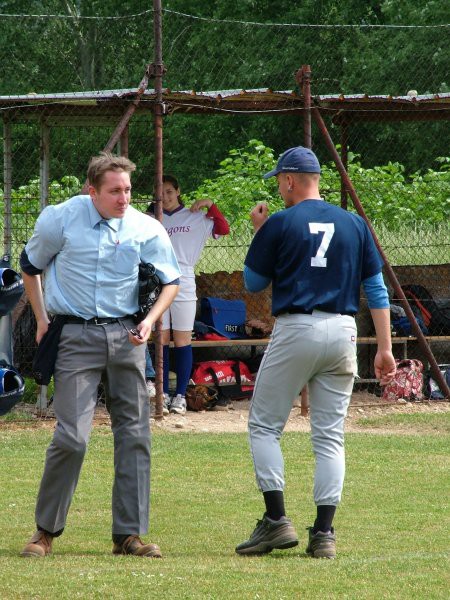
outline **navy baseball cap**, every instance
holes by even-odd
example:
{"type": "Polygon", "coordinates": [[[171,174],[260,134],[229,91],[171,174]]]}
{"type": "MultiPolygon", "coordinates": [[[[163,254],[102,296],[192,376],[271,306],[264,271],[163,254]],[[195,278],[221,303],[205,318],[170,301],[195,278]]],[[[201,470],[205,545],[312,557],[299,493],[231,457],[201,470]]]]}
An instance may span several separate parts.
{"type": "Polygon", "coordinates": [[[269,172],[263,175],[264,179],[277,175],[280,173],[320,173],[321,170],[319,162],[315,154],[308,148],[298,146],[287,150],[281,155],[275,168],[269,172]]]}

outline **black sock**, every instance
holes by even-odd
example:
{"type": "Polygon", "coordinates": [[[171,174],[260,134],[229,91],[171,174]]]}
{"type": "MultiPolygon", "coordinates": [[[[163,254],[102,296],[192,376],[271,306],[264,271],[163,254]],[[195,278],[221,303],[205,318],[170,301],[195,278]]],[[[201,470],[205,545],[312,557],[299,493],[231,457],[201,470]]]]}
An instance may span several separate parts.
{"type": "Polygon", "coordinates": [[[317,507],[317,516],[313,528],[313,532],[317,534],[317,531],[327,532],[332,529],[332,523],[335,513],[337,507],[333,505],[322,505],[317,507]]]}
{"type": "Polygon", "coordinates": [[[266,514],[270,519],[275,520],[279,520],[283,516],[285,516],[284,497],[283,491],[277,490],[269,491],[263,493],[265,503],[266,507],[266,514]]]}

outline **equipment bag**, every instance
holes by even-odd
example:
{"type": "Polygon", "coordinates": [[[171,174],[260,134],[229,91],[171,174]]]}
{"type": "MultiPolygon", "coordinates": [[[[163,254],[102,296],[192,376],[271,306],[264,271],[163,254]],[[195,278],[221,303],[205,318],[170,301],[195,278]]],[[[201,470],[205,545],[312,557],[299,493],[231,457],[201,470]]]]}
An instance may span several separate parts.
{"type": "Polygon", "coordinates": [[[245,338],[246,306],[244,301],[240,300],[227,300],[219,298],[210,297],[206,297],[201,299],[201,321],[207,325],[214,328],[219,334],[231,339],[245,338]]]}
{"type": "Polygon", "coordinates": [[[416,359],[404,359],[402,360],[396,360],[396,364],[397,370],[393,380],[384,387],[382,398],[386,401],[394,402],[401,398],[410,401],[418,401],[423,399],[423,366],[422,362],[416,359]]]}
{"type": "MultiPolygon", "coordinates": [[[[431,370],[428,370],[425,376],[425,396],[431,400],[444,400],[445,398],[439,387],[437,383],[432,376],[431,370]]],[[[438,366],[442,374],[444,379],[450,388],[450,364],[442,364],[438,366]]]]}
{"type": "Polygon", "coordinates": [[[428,290],[422,285],[411,284],[402,286],[402,289],[411,307],[419,310],[424,324],[427,328],[430,335],[450,335],[450,319],[445,313],[437,304],[428,290]]]}
{"type": "Polygon", "coordinates": [[[25,383],[23,378],[14,366],[8,364],[4,361],[0,361],[0,416],[4,415],[8,412],[19,402],[23,395],[25,387],[25,383]]]}
{"type": "MultiPolygon", "coordinates": [[[[398,335],[403,336],[410,336],[414,334],[411,323],[406,315],[405,317],[391,318],[391,324],[393,329],[398,335]]],[[[428,329],[425,325],[423,319],[417,315],[415,315],[416,321],[424,335],[428,335],[428,329]]]]}
{"type": "Polygon", "coordinates": [[[215,361],[205,361],[194,364],[191,378],[196,385],[211,385],[215,387],[220,397],[229,399],[233,399],[251,397],[253,390],[253,377],[248,367],[243,361],[233,360],[219,360],[215,361]]]}

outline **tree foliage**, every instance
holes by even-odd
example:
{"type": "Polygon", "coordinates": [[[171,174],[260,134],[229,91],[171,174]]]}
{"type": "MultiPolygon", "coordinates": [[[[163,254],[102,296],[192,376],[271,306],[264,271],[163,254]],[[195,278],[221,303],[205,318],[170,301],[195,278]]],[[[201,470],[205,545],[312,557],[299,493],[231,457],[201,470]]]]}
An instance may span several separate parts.
{"type": "MultiPolygon", "coordinates": [[[[217,90],[228,88],[268,87],[274,89],[296,89],[295,73],[302,64],[310,64],[313,72],[312,94],[350,93],[403,94],[414,88],[421,94],[448,91],[448,29],[379,29],[378,25],[443,25],[447,22],[448,0],[424,0],[420,2],[405,0],[305,0],[301,2],[260,0],[163,0],[163,59],[167,70],[163,84],[172,89],[217,90]],[[314,25],[356,25],[352,28],[281,27],[283,23],[314,25]],[[201,18],[190,18],[168,11],[177,11],[201,18]],[[241,22],[263,23],[260,26],[241,22]]],[[[0,94],[48,93],[137,87],[147,65],[153,61],[152,3],[139,0],[30,0],[0,0],[0,14],[59,15],[63,17],[0,17],[0,94]]],[[[229,149],[240,147],[249,139],[260,139],[277,153],[301,142],[301,116],[241,115],[173,115],[165,119],[165,167],[179,177],[184,188],[192,188],[213,175],[215,166],[229,149]]],[[[373,168],[390,160],[405,165],[405,177],[427,166],[431,169],[434,157],[448,153],[442,123],[364,124],[352,129],[351,148],[360,154],[361,166],[373,168]]],[[[30,162],[37,166],[39,150],[31,124],[27,123],[28,129],[18,144],[13,136],[14,171],[17,182],[26,183],[30,178],[30,162]],[[20,145],[27,146],[26,157],[18,156],[20,145]]],[[[74,170],[67,156],[73,149],[72,133],[61,127],[58,131],[60,157],[52,155],[51,174],[58,178],[74,170]]],[[[151,172],[152,152],[148,123],[139,123],[139,140],[134,146],[130,137],[130,156],[141,167],[151,172]],[[139,141],[145,136],[150,139],[146,146],[139,141]]],[[[101,150],[107,139],[86,132],[77,143],[77,152],[83,159],[101,150]]]]}
{"type": "MultiPolygon", "coordinates": [[[[363,167],[358,156],[350,153],[348,172],[369,219],[373,222],[381,223],[391,229],[413,224],[418,221],[431,224],[446,223],[450,220],[450,158],[438,158],[439,169],[435,171],[428,169],[424,172],[416,172],[408,176],[403,165],[390,162],[386,164],[368,168],[363,167]]],[[[279,197],[275,177],[264,181],[261,175],[272,169],[276,162],[273,150],[267,147],[260,140],[250,140],[247,146],[243,148],[230,150],[227,157],[222,160],[214,178],[207,179],[189,195],[192,200],[208,197],[214,200],[226,216],[234,223],[239,224],[248,220],[248,214],[256,202],[261,201],[267,202],[271,211],[281,209],[284,205],[279,197]]],[[[340,205],[340,177],[334,165],[326,163],[322,165],[321,185],[320,189],[324,198],[333,204],[340,205]]],[[[354,211],[349,198],[350,210],[354,211]]]]}
{"type": "MultiPolygon", "coordinates": [[[[438,169],[407,174],[403,165],[393,162],[369,168],[363,167],[358,156],[350,153],[348,172],[368,217],[375,226],[390,231],[414,229],[418,223],[425,227],[438,225],[447,226],[450,220],[450,157],[437,159],[438,169]]],[[[200,198],[211,198],[231,223],[231,237],[236,237],[236,241],[244,243],[248,242],[246,235],[250,230],[249,214],[256,202],[266,201],[271,213],[283,209],[284,205],[279,195],[276,178],[263,179],[262,175],[274,167],[277,157],[273,150],[258,140],[252,138],[245,147],[230,150],[220,163],[213,177],[207,178],[191,192],[183,194],[188,204],[200,198]]],[[[11,200],[13,223],[16,229],[31,228],[40,211],[39,199],[40,179],[33,179],[27,184],[13,190],[11,200]]],[[[340,206],[340,177],[333,164],[323,162],[320,187],[323,199],[340,206]]],[[[49,187],[49,204],[57,204],[79,193],[82,183],[77,177],[68,175],[57,181],[52,181],[49,187]]],[[[143,210],[148,202],[139,203],[140,194],[132,193],[137,207],[143,210]]],[[[0,211],[4,211],[2,190],[0,188],[0,211]]],[[[354,210],[349,198],[349,210],[354,210]]]]}

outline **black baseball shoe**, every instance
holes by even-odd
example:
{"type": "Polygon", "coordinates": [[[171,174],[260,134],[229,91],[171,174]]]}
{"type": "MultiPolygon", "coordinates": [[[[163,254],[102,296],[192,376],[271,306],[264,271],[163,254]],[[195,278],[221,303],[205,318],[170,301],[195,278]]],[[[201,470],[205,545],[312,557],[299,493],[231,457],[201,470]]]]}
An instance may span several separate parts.
{"type": "Polygon", "coordinates": [[[331,531],[325,532],[319,531],[314,534],[313,527],[308,527],[309,535],[308,545],[305,552],[314,558],[325,558],[332,559],[336,558],[336,539],[333,527],[331,531]]]}
{"type": "Polygon", "coordinates": [[[237,554],[246,555],[250,555],[265,554],[270,552],[274,549],[285,549],[293,547],[298,544],[298,536],[290,520],[285,517],[281,517],[278,521],[271,520],[265,513],[263,518],[257,521],[256,527],[249,539],[237,546],[235,550],[237,554]]]}

